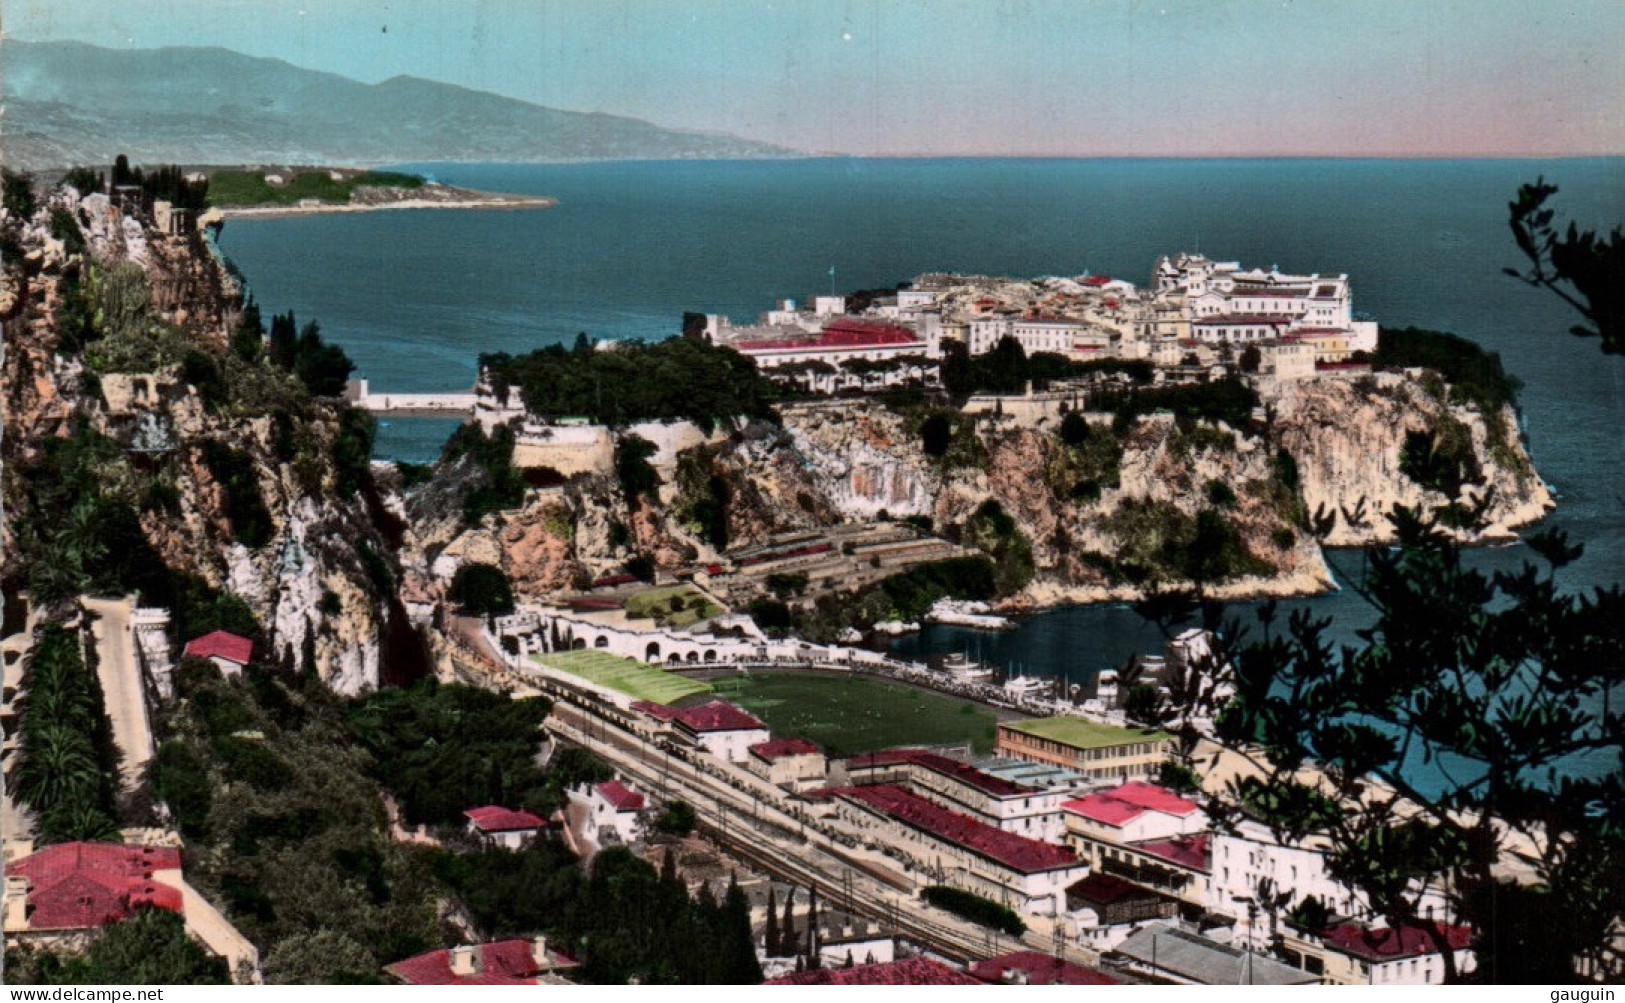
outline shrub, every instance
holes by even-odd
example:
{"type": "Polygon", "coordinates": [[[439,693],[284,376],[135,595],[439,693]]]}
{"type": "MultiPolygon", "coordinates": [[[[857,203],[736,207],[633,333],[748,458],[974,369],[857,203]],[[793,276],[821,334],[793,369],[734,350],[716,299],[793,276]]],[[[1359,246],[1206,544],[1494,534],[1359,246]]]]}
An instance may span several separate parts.
{"type": "Polygon", "coordinates": [[[514,598],[508,576],[499,568],[485,563],[467,563],[457,569],[448,592],[448,598],[459,605],[466,614],[478,616],[508,614],[514,609],[514,598]]]}
{"type": "Polygon", "coordinates": [[[977,924],[997,930],[1013,937],[1021,937],[1026,932],[1027,926],[1014,911],[1005,906],[969,892],[947,886],[935,885],[924,889],[921,896],[929,903],[977,924]]]}

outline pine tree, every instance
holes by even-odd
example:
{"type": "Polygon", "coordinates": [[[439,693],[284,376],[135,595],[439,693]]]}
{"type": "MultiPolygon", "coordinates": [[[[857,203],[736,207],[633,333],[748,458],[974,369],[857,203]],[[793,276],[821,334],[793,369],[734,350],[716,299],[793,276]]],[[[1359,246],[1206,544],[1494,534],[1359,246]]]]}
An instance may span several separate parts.
{"type": "Polygon", "coordinates": [[[669,846],[663,856],[660,877],[663,883],[676,884],[679,880],[676,863],[676,850],[669,846]]]}

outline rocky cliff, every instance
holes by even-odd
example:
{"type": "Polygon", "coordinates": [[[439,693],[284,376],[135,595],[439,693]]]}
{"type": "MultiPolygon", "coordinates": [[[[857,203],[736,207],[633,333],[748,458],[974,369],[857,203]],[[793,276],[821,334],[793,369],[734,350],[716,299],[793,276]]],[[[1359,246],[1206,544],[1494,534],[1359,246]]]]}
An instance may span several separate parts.
{"type": "Polygon", "coordinates": [[[306,659],[340,692],[356,692],[378,684],[384,626],[393,595],[387,538],[364,502],[366,448],[354,459],[362,426],[336,402],[312,398],[290,373],[228,347],[244,306],[238,290],[199,238],[158,236],[99,201],[60,195],[29,220],[5,219],[7,237],[30,254],[6,267],[4,334],[4,576],[45,600],[82,591],[142,591],[144,602],[175,603],[197,593],[193,581],[244,599],[264,630],[274,658],[306,659]],[[76,494],[63,480],[84,481],[76,494]]]}
{"type": "Polygon", "coordinates": [[[629,505],[613,478],[587,477],[528,495],[525,505],[464,528],[452,500],[414,502],[409,563],[438,589],[465,559],[502,565],[523,594],[544,595],[613,572],[637,553],[673,569],[719,556],[703,514],[707,503],[725,508],[728,545],[758,544],[770,534],[880,517],[928,519],[934,532],[959,539],[991,502],[1010,517],[1031,565],[1015,569],[1022,586],[1006,603],[1014,608],[1138,597],[1149,588],[1198,584],[1214,598],[1310,594],[1333,587],[1320,547],[1387,542],[1392,531],[1384,515],[1394,506],[1482,505],[1482,527],[1457,530],[1464,542],[1498,538],[1543,516],[1552,503],[1514,433],[1511,414],[1487,420],[1470,407],[1451,404],[1437,383],[1394,373],[1361,378],[1330,377],[1295,382],[1265,393],[1264,420],[1244,429],[1155,415],[1117,424],[1104,414],[1068,425],[1052,417],[1031,422],[926,409],[899,413],[871,401],[806,404],[783,408],[783,427],[754,425],[721,444],[689,451],[656,498],[629,505]],[[1404,451],[1442,437],[1441,428],[1460,439],[1462,484],[1454,494],[1418,482],[1404,451]],[[936,443],[925,425],[940,421],[936,443]]]}
{"type": "Polygon", "coordinates": [[[1296,458],[1306,507],[1333,520],[1324,542],[1331,547],[1391,543],[1393,530],[1385,515],[1397,505],[1430,510],[1454,501],[1473,506],[1483,502],[1482,526],[1457,532],[1463,542],[1474,543],[1511,538],[1516,529],[1539,521],[1555,504],[1517,435],[1517,418],[1511,409],[1490,417],[1471,406],[1451,403],[1438,381],[1395,373],[1377,373],[1365,378],[1328,378],[1287,383],[1266,400],[1273,418],[1269,434],[1296,458]],[[1451,493],[1421,484],[1404,470],[1408,437],[1419,435],[1436,439],[1444,429],[1470,438],[1466,476],[1459,492],[1451,493]]]}

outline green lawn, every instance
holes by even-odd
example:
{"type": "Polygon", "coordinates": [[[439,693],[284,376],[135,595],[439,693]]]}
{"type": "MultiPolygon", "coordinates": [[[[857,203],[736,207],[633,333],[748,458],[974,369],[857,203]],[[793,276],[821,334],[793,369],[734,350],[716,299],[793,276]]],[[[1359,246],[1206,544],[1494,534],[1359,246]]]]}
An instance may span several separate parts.
{"type": "Polygon", "coordinates": [[[1163,741],[1171,736],[1161,731],[1147,731],[1135,728],[1126,728],[1092,722],[1078,717],[1058,716],[1006,725],[1011,729],[1085,749],[1104,748],[1133,743],[1163,741]]]}
{"type": "Polygon", "coordinates": [[[832,755],[847,756],[898,746],[940,744],[971,741],[978,752],[990,752],[995,739],[996,719],[992,713],[978,706],[922,690],[890,684],[859,676],[842,677],[804,674],[760,673],[715,681],[715,694],[738,704],[765,722],[777,737],[804,737],[820,744],[832,755]]]}
{"type": "Polygon", "coordinates": [[[663,704],[670,704],[687,697],[710,692],[712,688],[706,683],[668,672],[658,667],[594,650],[576,650],[532,656],[535,661],[637,699],[663,704]]]}

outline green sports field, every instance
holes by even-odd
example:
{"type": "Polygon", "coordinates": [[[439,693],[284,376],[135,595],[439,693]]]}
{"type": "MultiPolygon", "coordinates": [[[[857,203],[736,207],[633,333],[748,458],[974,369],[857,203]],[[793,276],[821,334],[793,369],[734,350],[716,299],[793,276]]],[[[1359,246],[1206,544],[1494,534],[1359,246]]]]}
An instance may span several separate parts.
{"type": "Polygon", "coordinates": [[[910,687],[894,685],[865,677],[780,673],[758,673],[714,681],[716,695],[740,705],[766,723],[776,737],[803,737],[818,743],[834,756],[854,755],[897,746],[943,744],[970,741],[979,753],[992,750],[997,723],[992,713],[976,705],[910,687]]]}
{"type": "Polygon", "coordinates": [[[712,687],[703,682],[665,671],[658,667],[594,650],[574,650],[570,651],[531,656],[535,661],[637,699],[662,704],[670,704],[687,697],[710,692],[712,687]]]}

